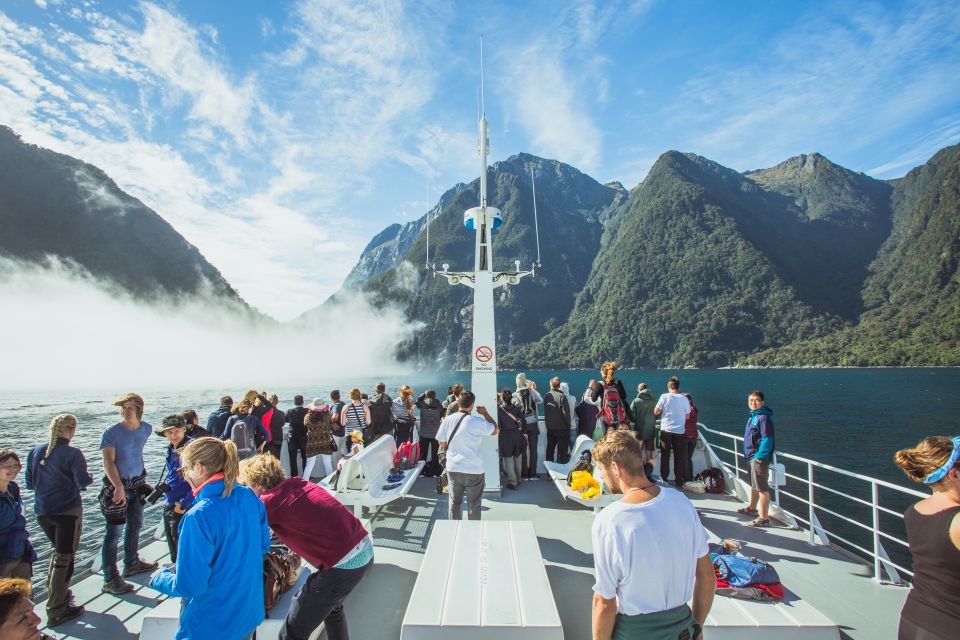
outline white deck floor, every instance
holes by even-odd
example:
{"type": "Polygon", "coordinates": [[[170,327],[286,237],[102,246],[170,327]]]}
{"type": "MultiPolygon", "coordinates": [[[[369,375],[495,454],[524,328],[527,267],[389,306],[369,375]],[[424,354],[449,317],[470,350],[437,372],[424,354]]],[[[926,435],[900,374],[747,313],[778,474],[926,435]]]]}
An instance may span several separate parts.
{"type": "MultiPolygon", "coordinates": [[[[899,613],[908,589],[875,583],[868,577],[869,567],[831,549],[809,546],[804,533],[778,528],[756,530],[741,525],[745,518],[734,513],[739,504],[731,498],[687,493],[700,512],[706,528],[719,537],[728,537],[747,542],[743,552],[774,563],[791,598],[802,598],[837,624],[844,638],[882,640],[895,638],[899,613]]],[[[345,603],[352,636],[365,639],[399,639],[401,625],[434,521],[446,517],[446,496],[436,496],[433,479],[418,479],[411,497],[388,506],[375,520],[375,567],[345,603]],[[370,603],[376,603],[377,615],[370,615],[370,603]]],[[[532,520],[567,639],[590,638],[593,563],[589,530],[594,516],[591,510],[563,500],[552,481],[523,482],[519,491],[504,491],[503,497],[483,499],[483,518],[495,520],[532,520]]],[[[144,585],[128,595],[114,596],[100,593],[101,576],[94,574],[73,586],[77,601],[88,608],[84,616],[47,632],[57,638],[136,640],[145,611],[154,606],[164,597],[144,585]]],[[[149,544],[142,553],[146,559],[157,560],[166,554],[165,542],[149,544]]],[[[131,580],[142,585],[150,578],[146,573],[131,580]]],[[[43,617],[43,603],[38,603],[37,612],[43,617]]]]}

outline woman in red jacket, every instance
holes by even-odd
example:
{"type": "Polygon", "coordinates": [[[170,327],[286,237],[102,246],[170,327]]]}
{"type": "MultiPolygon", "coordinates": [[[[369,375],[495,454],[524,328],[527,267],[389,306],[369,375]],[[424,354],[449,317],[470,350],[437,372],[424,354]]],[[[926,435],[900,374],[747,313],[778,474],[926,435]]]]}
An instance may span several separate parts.
{"type": "Polygon", "coordinates": [[[269,455],[260,455],[245,461],[241,468],[241,481],[260,497],[266,508],[269,526],[281,541],[317,569],[297,594],[279,636],[280,640],[307,640],[316,628],[324,623],[328,640],[349,640],[347,621],[343,609],[343,600],[357,586],[373,565],[373,546],[371,537],[357,518],[328,492],[317,485],[296,477],[285,479],[279,460],[269,455]]]}

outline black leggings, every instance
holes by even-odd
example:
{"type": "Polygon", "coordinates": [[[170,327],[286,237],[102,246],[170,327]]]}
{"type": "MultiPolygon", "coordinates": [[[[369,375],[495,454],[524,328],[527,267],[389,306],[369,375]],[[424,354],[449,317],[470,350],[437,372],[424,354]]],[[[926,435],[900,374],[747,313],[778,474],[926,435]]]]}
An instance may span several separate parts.
{"type": "Polygon", "coordinates": [[[178,552],[179,530],[179,524],[184,514],[176,513],[173,507],[164,506],[163,521],[165,535],[167,539],[168,549],[173,562],[177,562],[178,552]]]}
{"type": "Polygon", "coordinates": [[[53,545],[55,553],[74,554],[79,542],[79,536],[78,517],[71,515],[43,515],[37,517],[38,523],[46,536],[53,545]]]}

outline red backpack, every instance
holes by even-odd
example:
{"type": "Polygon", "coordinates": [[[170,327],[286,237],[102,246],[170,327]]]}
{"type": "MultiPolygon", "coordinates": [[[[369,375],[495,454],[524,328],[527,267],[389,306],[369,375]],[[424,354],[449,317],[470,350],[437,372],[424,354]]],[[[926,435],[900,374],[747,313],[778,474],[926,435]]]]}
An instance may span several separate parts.
{"type": "Polygon", "coordinates": [[[400,472],[406,471],[414,468],[417,464],[420,458],[420,447],[418,442],[403,442],[397,450],[393,460],[393,468],[400,472]]]}
{"type": "Polygon", "coordinates": [[[602,413],[604,421],[607,426],[616,426],[625,419],[626,415],[625,409],[616,384],[603,385],[603,396],[602,413]]]}

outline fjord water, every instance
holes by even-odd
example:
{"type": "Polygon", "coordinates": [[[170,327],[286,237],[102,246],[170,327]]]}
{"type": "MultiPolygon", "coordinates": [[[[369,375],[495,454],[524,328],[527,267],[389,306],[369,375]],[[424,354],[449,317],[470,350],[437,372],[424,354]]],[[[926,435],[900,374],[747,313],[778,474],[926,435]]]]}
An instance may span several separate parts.
{"type": "MultiPolygon", "coordinates": [[[[775,416],[777,449],[905,486],[910,486],[891,462],[894,451],[933,434],[953,435],[959,432],[957,417],[960,413],[960,369],[909,369],[635,370],[618,372],[631,397],[639,382],[646,382],[656,395],[664,391],[668,376],[677,375],[681,381],[681,390],[692,394],[704,426],[741,436],[747,414],[746,398],[751,389],[762,389],[775,416]]],[[[61,412],[75,413],[80,421],[74,444],[84,451],[96,483],[84,493],[84,542],[79,554],[87,558],[99,548],[103,522],[95,502],[103,473],[99,450],[101,431],[118,420],[113,398],[131,389],[5,393],[0,399],[0,447],[18,450],[24,461],[29,447],[47,440],[50,418],[61,412]]],[[[185,390],[136,389],[146,400],[144,419],[157,426],[165,415],[193,407],[201,417],[201,426],[224,392],[238,399],[245,389],[210,388],[185,390]]],[[[317,376],[328,380],[306,380],[299,388],[265,386],[267,392],[279,394],[281,409],[291,407],[293,394],[302,394],[308,404],[313,397],[327,398],[331,388],[338,388],[345,394],[353,385],[371,393],[377,379],[353,379],[346,375],[317,376]]],[[[383,380],[392,394],[402,383],[411,384],[417,393],[432,387],[440,398],[454,382],[469,383],[469,372],[418,373],[383,380]]],[[[570,384],[572,393],[579,398],[596,371],[527,371],[541,392],[547,389],[554,374],[570,384]]],[[[165,439],[153,436],[145,449],[149,482],[154,483],[162,470],[165,439]]],[[[869,489],[835,475],[821,475],[816,479],[869,500],[869,489]]],[[[32,536],[40,554],[49,547],[33,518],[31,492],[23,490],[32,536]]],[[[513,387],[515,372],[498,373],[499,387],[513,387]]],[[[850,517],[869,524],[869,511],[844,510],[850,517]]],[[[901,509],[911,501],[887,494],[889,507],[901,509]]],[[[149,511],[147,527],[159,522],[160,510],[149,511]]],[[[788,465],[788,472],[806,476],[804,469],[788,465]]],[[[806,513],[804,506],[784,504],[801,515],[806,513]]],[[[806,496],[806,487],[794,482],[794,491],[806,496]]],[[[40,562],[35,568],[39,579],[47,574],[40,562]]],[[[711,443],[729,447],[716,436],[710,436],[711,443]]]]}

